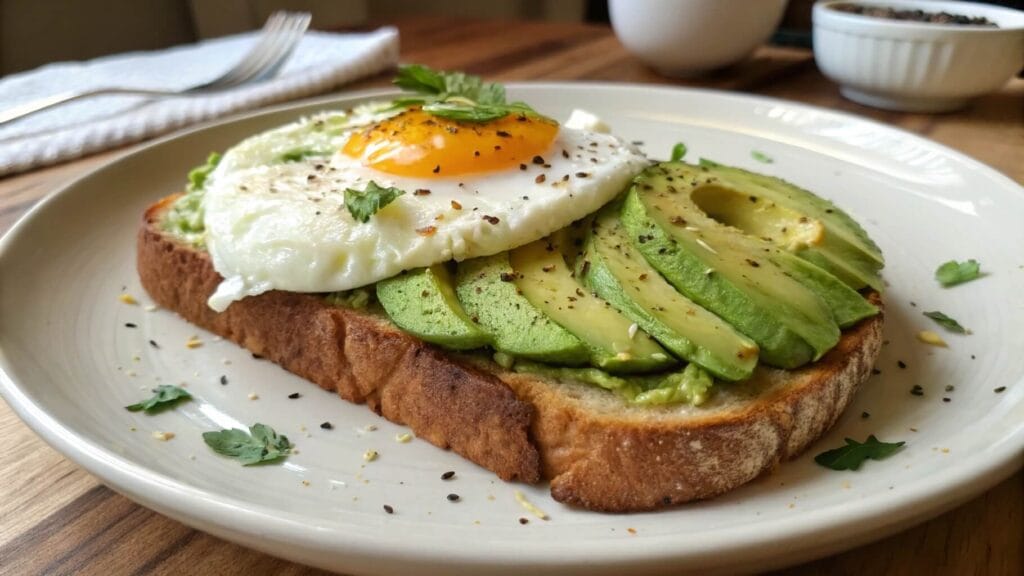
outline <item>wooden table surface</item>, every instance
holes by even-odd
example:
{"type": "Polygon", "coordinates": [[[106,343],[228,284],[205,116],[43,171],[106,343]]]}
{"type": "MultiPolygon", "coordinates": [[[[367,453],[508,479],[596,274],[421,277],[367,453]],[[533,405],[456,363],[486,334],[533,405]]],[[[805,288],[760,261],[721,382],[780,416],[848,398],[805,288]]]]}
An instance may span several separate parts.
{"type": "MultiPolygon", "coordinates": [[[[602,80],[712,87],[796,100],[866,116],[923,135],[964,152],[1024,183],[1024,80],[1015,79],[998,93],[984,97],[965,111],[944,115],[908,114],[873,110],[842,99],[835,86],[821,76],[807,50],[762,47],[750,61],[704,79],[682,82],[659,77],[628,55],[606,26],[517,22],[472,22],[428,17],[400,23],[403,61],[465,71],[500,80],[602,80]]],[[[117,494],[43,443],[18,419],[4,402],[0,402],[0,525],[0,574],[173,574],[194,573],[224,575],[261,574],[320,574],[315,570],[267,556],[196,531],[142,507],[117,494]]],[[[973,501],[913,529],[860,548],[780,572],[784,574],[861,573],[914,574],[1024,574],[1024,476],[1021,471],[973,501]]],[[[8,230],[17,218],[49,192],[123,153],[122,149],[0,180],[0,233],[8,230]]],[[[387,84],[390,74],[359,83],[355,88],[387,84]]]]}

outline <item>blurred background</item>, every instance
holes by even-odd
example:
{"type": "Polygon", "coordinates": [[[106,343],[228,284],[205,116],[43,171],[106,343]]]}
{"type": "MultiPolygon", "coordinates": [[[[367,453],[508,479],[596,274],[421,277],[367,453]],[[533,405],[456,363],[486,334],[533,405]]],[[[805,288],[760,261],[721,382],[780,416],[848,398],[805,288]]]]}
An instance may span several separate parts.
{"type": "MultiPolygon", "coordinates": [[[[312,28],[341,29],[384,23],[411,16],[440,15],[473,18],[521,19],[605,23],[609,20],[606,0],[163,0],[0,0],[0,76],[36,67],[54,61],[81,60],[119,52],[156,49],[259,28],[273,11],[285,9],[313,13],[312,28]]],[[[807,45],[809,40],[811,0],[790,0],[776,42],[807,45]]],[[[996,0],[989,2],[1024,9],[1024,0],[996,0]]]]}

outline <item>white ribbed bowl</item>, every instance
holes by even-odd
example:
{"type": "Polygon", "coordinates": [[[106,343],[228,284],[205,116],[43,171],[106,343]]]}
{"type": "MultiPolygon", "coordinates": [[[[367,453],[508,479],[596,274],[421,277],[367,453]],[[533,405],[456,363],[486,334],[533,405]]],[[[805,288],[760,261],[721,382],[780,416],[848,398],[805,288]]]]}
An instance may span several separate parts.
{"type": "Polygon", "coordinates": [[[814,56],[823,74],[840,85],[843,96],[862,104],[887,109],[920,112],[950,111],[963,107],[973,98],[997,90],[1024,67],[1024,12],[999,7],[968,2],[921,0],[837,0],[816,3],[813,10],[814,56]],[[846,13],[833,9],[831,5],[851,2],[857,4],[960,14],[987,18],[1000,28],[925,23],[887,19],[846,13]]]}

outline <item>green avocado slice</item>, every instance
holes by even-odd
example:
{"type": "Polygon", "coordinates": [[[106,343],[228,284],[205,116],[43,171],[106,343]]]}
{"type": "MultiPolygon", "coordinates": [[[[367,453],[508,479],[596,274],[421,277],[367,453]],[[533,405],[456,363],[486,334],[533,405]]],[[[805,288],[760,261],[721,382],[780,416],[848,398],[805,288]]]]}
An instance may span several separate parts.
{"type": "Polygon", "coordinates": [[[451,275],[443,263],[412,271],[378,282],[376,288],[377,297],[390,319],[402,329],[426,341],[452,349],[463,350],[482,347],[490,344],[490,337],[474,323],[461,307],[452,284],[451,275]]]}
{"type": "MultiPolygon", "coordinates": [[[[685,173],[707,175],[715,178],[718,187],[741,192],[743,196],[754,199],[740,210],[732,210],[717,215],[714,204],[708,204],[700,197],[695,198],[696,202],[710,214],[723,223],[739,228],[753,236],[764,238],[785,248],[831,273],[855,290],[868,287],[881,292],[884,286],[879,273],[884,266],[884,259],[879,248],[856,221],[831,202],[782,179],[733,167],[716,164],[707,171],[683,164],[685,173]],[[787,242],[786,233],[802,225],[818,226],[820,234],[813,241],[795,244],[787,242]],[[778,214],[788,214],[789,218],[778,218],[778,214]]],[[[715,194],[705,194],[704,198],[714,200],[715,194]]]]}
{"type": "Polygon", "coordinates": [[[769,258],[757,256],[760,247],[738,229],[724,225],[707,216],[690,197],[693,189],[709,182],[700,169],[681,163],[666,163],[649,168],[637,178],[624,203],[621,216],[624,227],[640,253],[680,292],[725,320],[760,346],[762,358],[766,363],[784,368],[793,368],[820,357],[839,341],[840,331],[826,302],[769,258]]]}
{"type": "Polygon", "coordinates": [[[879,310],[850,286],[824,269],[809,261],[783,250],[773,249],[770,258],[790,275],[819,295],[826,303],[830,309],[837,324],[842,328],[851,327],[861,320],[878,314],[879,310]]]}
{"type": "Polygon", "coordinates": [[[467,314],[478,322],[479,327],[490,335],[496,350],[521,358],[569,366],[576,366],[588,363],[590,352],[588,347],[578,338],[547,317],[522,296],[513,280],[514,276],[507,252],[496,255],[478,258],[459,263],[455,280],[456,293],[467,314]]]}
{"type": "Polygon", "coordinates": [[[755,343],[718,317],[681,294],[658,273],[633,246],[619,222],[617,205],[611,205],[601,211],[592,225],[583,256],[577,263],[577,272],[596,293],[650,334],[675,355],[698,365],[722,379],[733,381],[749,378],[757,364],[758,348],[755,343]]]}
{"type": "Polygon", "coordinates": [[[515,282],[524,297],[540,311],[587,344],[590,349],[592,364],[610,372],[647,372],[665,369],[675,364],[675,360],[646,333],[634,326],[632,321],[618,312],[607,302],[596,296],[583,286],[567,265],[558,246],[549,239],[543,239],[513,250],[510,254],[510,261],[515,273],[515,282]]]}
{"type": "MultiPolygon", "coordinates": [[[[878,310],[847,283],[828,271],[831,266],[824,268],[809,260],[798,256],[796,251],[805,250],[811,244],[818,244],[829,234],[821,221],[808,217],[799,211],[778,204],[773,200],[756,195],[760,188],[741,187],[742,182],[734,182],[735,187],[727,187],[718,180],[719,168],[697,174],[684,165],[681,169],[691,183],[690,196],[695,204],[712,219],[742,231],[749,246],[756,254],[771,260],[822,298],[829,307],[840,328],[852,326],[862,319],[876,314],[878,310]]],[[[853,285],[863,286],[864,282],[854,281],[853,285]]]]}
{"type": "MultiPolygon", "coordinates": [[[[850,260],[839,258],[836,265],[817,265],[818,260],[799,257],[812,252],[810,246],[820,246],[824,238],[835,238],[820,220],[808,216],[797,208],[780,205],[770,198],[757,196],[765,189],[756,183],[751,184],[738,177],[732,177],[727,184],[719,176],[726,168],[717,166],[707,171],[685,165],[678,167],[689,181],[690,197],[695,205],[710,217],[744,233],[751,246],[763,257],[767,257],[823,299],[841,328],[852,326],[861,320],[878,314],[878,308],[862,297],[852,286],[864,287],[865,283],[855,278],[846,282],[827,271],[832,270],[845,274],[851,270],[848,266],[850,260]]],[[[849,244],[842,249],[851,249],[849,244]]]]}

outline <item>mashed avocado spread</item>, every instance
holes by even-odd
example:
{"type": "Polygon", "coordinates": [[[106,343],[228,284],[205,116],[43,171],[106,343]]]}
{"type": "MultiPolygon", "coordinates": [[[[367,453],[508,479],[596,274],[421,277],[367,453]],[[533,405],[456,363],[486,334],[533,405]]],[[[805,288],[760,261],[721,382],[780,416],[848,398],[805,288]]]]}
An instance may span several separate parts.
{"type": "Polygon", "coordinates": [[[699,405],[706,402],[714,381],[707,372],[691,362],[682,370],[665,374],[645,375],[615,376],[603,370],[591,367],[579,368],[554,366],[530,361],[516,360],[501,353],[496,353],[495,360],[498,364],[520,373],[528,373],[556,379],[572,380],[598,386],[616,393],[625,400],[635,405],[661,405],[681,403],[699,405]]]}
{"type": "Polygon", "coordinates": [[[214,152],[208,156],[206,163],[191,170],[188,175],[188,183],[185,194],[176,199],[164,220],[163,225],[164,229],[190,244],[200,246],[204,245],[204,231],[202,201],[207,178],[220,162],[221,154],[214,152]]]}

